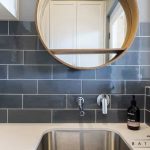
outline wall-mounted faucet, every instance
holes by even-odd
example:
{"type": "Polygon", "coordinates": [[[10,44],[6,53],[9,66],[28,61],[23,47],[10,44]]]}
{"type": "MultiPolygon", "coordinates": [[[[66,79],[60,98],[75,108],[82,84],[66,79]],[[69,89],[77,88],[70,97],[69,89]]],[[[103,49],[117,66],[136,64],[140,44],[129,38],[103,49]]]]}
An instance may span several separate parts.
{"type": "Polygon", "coordinates": [[[97,102],[98,106],[101,106],[102,104],[102,112],[103,114],[107,114],[107,106],[109,105],[110,101],[110,100],[109,96],[105,94],[102,94],[97,97],[97,102]]]}
{"type": "Polygon", "coordinates": [[[85,114],[83,107],[84,105],[84,98],[83,97],[79,97],[77,98],[77,102],[80,112],[80,116],[84,116],[85,114]]]}

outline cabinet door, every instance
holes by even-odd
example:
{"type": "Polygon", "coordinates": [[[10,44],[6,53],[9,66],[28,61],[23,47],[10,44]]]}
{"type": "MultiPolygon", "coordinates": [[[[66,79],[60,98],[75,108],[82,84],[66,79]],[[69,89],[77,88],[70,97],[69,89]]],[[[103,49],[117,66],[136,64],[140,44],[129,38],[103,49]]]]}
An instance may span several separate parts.
{"type": "MultiPolygon", "coordinates": [[[[50,48],[53,49],[68,49],[68,48],[72,49],[76,48],[76,2],[74,1],[51,1],[50,6],[50,48]]],[[[76,55],[57,55],[57,57],[70,64],[76,65],[76,55]]]]}
{"type": "MultiPolygon", "coordinates": [[[[105,20],[106,20],[104,16],[105,12],[105,2],[89,1],[80,1],[82,2],[78,2],[77,9],[77,48],[85,48],[83,49],[90,48],[104,48],[105,46],[105,20]]],[[[81,66],[81,65],[86,66],[92,66],[91,62],[93,63],[93,66],[104,63],[104,54],[99,54],[94,55],[94,54],[92,55],[79,55],[78,58],[78,65],[81,66]],[[88,56],[90,56],[90,60],[91,59],[93,60],[89,63],[89,59],[88,56]]]]}
{"type": "Polygon", "coordinates": [[[76,11],[76,2],[68,1],[51,1],[50,6],[50,45],[51,49],[58,49],[76,48],[76,11]]]}

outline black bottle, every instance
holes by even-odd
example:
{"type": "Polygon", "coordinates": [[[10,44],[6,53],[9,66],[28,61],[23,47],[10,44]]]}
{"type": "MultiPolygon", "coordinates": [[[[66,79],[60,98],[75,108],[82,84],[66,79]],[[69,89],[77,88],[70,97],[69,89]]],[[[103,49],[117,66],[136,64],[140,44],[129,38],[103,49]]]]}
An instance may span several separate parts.
{"type": "Polygon", "coordinates": [[[127,125],[128,129],[135,130],[139,130],[140,128],[140,111],[138,107],[136,106],[136,102],[134,94],[133,97],[131,101],[131,106],[128,108],[127,113],[127,125]]]}

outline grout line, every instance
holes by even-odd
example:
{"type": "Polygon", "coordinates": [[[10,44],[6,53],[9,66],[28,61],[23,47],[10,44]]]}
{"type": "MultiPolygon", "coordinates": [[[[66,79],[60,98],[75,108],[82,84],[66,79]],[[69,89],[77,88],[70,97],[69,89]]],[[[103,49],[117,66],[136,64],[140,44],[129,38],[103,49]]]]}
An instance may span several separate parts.
{"type": "MultiPolygon", "coordinates": [[[[150,80],[139,80],[141,81],[137,80],[118,80],[104,79],[96,79],[98,80],[92,79],[48,79],[50,78],[44,79],[45,78],[42,79],[38,78],[32,79],[34,78],[19,78],[17,79],[8,79],[10,80],[16,80],[16,81],[20,80],[24,81],[25,80],[31,80],[36,81],[34,80],[45,81],[92,81],[96,82],[94,81],[101,82],[99,81],[104,82],[121,82],[125,81],[130,82],[145,82],[145,81],[149,82],[150,80]]],[[[6,79],[0,79],[0,80],[6,81],[4,80],[8,80],[6,79]]]]}
{"type": "MultiPolygon", "coordinates": [[[[33,80],[33,81],[37,80],[42,81],[81,81],[79,80],[86,81],[96,81],[101,82],[99,81],[104,82],[121,82],[125,81],[132,82],[142,82],[146,81],[149,82],[150,80],[114,80],[108,79],[110,80],[106,79],[101,79],[97,80],[93,79],[57,79],[43,78],[20,78],[14,79],[16,78],[12,79],[14,78],[8,80],[16,80],[16,81],[20,80],[24,81],[29,80],[33,80]]],[[[4,80],[4,81],[8,79],[0,79],[0,80],[4,80]]]]}
{"type": "Polygon", "coordinates": [[[146,36],[140,35],[135,37],[141,38],[139,37],[144,38],[142,37],[146,38],[149,38],[150,36],[146,36]]]}
{"type": "Polygon", "coordinates": [[[3,36],[8,37],[6,36],[15,37],[40,37],[37,35],[30,35],[32,34],[28,35],[21,35],[17,34],[19,35],[13,34],[12,36],[10,33],[7,35],[3,34],[5,35],[0,35],[1,36],[3,36]]]}

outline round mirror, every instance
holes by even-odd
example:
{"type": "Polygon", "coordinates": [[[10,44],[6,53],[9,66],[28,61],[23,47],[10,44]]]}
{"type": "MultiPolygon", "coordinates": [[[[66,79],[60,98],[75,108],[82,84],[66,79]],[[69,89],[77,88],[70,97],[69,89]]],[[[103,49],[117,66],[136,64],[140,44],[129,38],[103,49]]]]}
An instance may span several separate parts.
{"type": "Polygon", "coordinates": [[[70,67],[78,69],[89,69],[94,68],[108,64],[112,62],[121,56],[127,49],[131,44],[135,36],[138,24],[138,15],[137,0],[99,0],[95,1],[91,0],[78,1],[62,0],[39,0],[37,7],[37,18],[36,22],[38,31],[43,44],[50,54],[56,58],[60,62],[70,67]]]}

